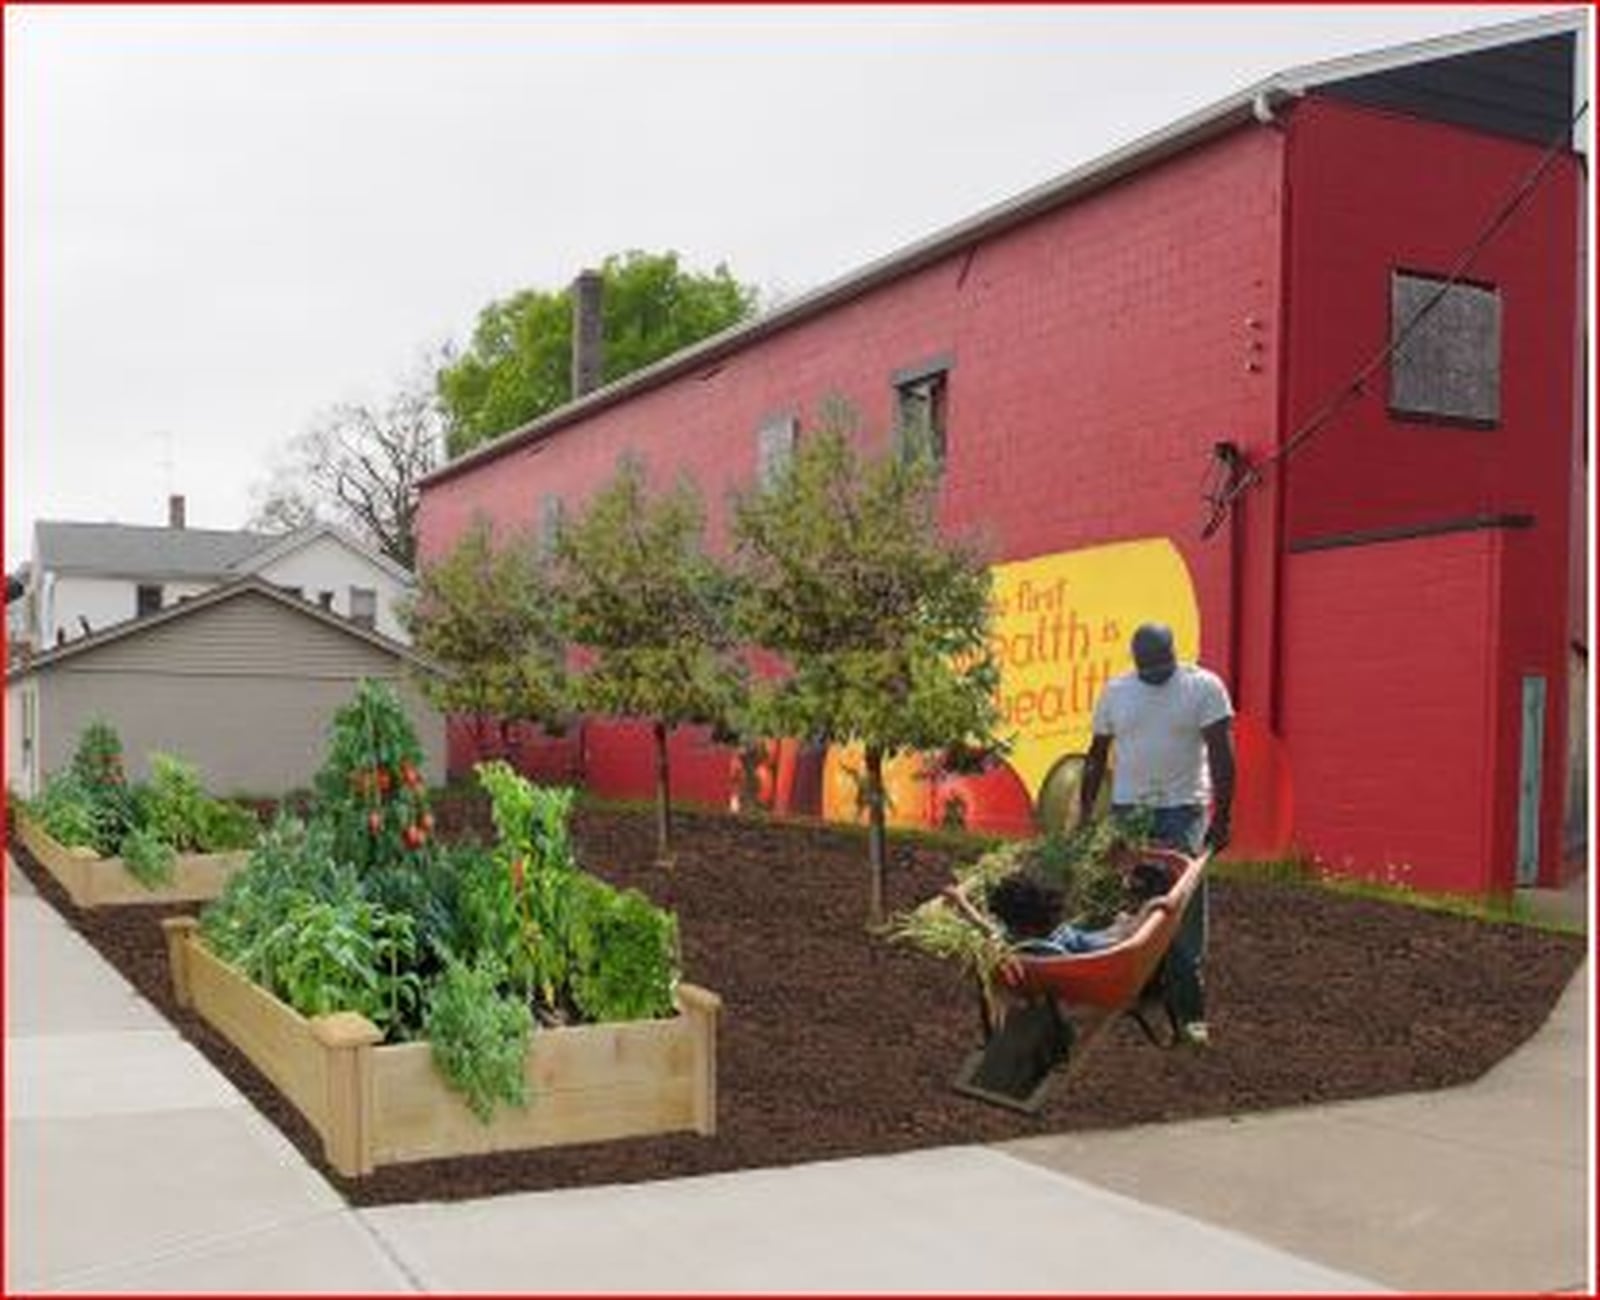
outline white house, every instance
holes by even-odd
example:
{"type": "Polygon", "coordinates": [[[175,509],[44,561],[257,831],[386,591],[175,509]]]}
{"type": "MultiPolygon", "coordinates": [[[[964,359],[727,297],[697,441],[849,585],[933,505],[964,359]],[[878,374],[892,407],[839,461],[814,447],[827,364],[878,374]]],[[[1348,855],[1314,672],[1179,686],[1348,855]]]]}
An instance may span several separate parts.
{"type": "Polygon", "coordinates": [[[37,522],[21,621],[31,650],[43,652],[127,620],[150,614],[246,576],[254,576],[397,642],[409,641],[399,618],[398,603],[412,591],[412,576],[404,568],[333,525],[315,524],[287,535],[187,528],[183,496],[170,498],[167,527],[43,521],[37,522]]]}

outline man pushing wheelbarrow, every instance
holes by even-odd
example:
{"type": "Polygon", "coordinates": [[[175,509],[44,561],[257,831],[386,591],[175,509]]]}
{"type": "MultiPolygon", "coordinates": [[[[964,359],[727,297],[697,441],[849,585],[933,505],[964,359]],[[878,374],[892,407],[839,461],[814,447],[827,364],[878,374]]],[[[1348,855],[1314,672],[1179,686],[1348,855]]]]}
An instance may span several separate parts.
{"type": "MultiPolygon", "coordinates": [[[[1147,833],[1151,843],[1192,855],[1225,849],[1230,835],[1235,769],[1231,724],[1233,711],[1226,687],[1217,675],[1195,664],[1179,665],[1170,628],[1146,623],[1136,630],[1130,642],[1135,671],[1110,680],[1095,703],[1092,744],[1085,761],[1080,792],[1080,818],[1090,819],[1114,747],[1112,817],[1125,819],[1143,811],[1149,820],[1147,833]]],[[[1207,894],[1204,878],[1199,879],[1171,946],[1168,968],[1172,1006],[1184,1041],[1201,1047],[1209,1044],[1202,971],[1207,929],[1207,894]]]]}
{"type": "MultiPolygon", "coordinates": [[[[988,1044],[968,1059],[955,1083],[962,1092],[1031,1112],[1041,1104],[1052,1069],[1070,1057],[1077,1062],[1116,1014],[1130,1011],[1151,1041],[1163,1045],[1208,1046],[1202,967],[1206,928],[1204,868],[1211,853],[1227,843],[1234,783],[1230,701],[1221,680],[1205,669],[1177,663],[1170,629],[1147,623],[1131,640],[1135,671],[1110,681],[1095,704],[1092,745],[1085,762],[1077,840],[1124,841],[1098,868],[1114,867],[1124,909],[1107,925],[1092,929],[1069,921],[1061,890],[1037,871],[1013,870],[1001,878],[984,872],[982,906],[968,891],[980,876],[946,890],[941,901],[986,940],[982,957],[964,953],[980,979],[988,1044]],[[1111,836],[1098,835],[1091,814],[1114,747],[1115,753],[1111,836]],[[1144,1013],[1158,998],[1171,1027],[1164,1041],[1144,1013]]],[[[961,952],[948,935],[941,941],[948,956],[961,952]]]]}

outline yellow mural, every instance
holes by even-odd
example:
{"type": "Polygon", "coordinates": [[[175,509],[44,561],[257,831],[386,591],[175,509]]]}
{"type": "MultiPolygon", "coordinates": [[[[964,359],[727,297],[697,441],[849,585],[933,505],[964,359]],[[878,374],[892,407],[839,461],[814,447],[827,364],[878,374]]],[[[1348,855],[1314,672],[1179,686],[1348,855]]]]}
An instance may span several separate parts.
{"type": "MultiPolygon", "coordinates": [[[[1187,565],[1171,541],[1159,537],[1052,554],[995,566],[991,649],[1000,671],[1000,735],[1012,741],[1007,760],[979,777],[937,773],[929,756],[901,753],[884,765],[889,826],[950,825],[949,802],[960,800],[962,825],[1002,833],[1022,833],[1038,821],[1059,827],[1077,806],[1077,764],[1061,760],[1088,751],[1094,703],[1108,679],[1132,668],[1128,642],[1135,627],[1150,620],[1171,626],[1180,660],[1193,661],[1201,654],[1198,603],[1187,565]]],[[[860,745],[830,747],[822,761],[820,811],[829,820],[861,822],[865,816],[858,792],[863,766],[860,745]]]]}
{"type": "Polygon", "coordinates": [[[1056,761],[1066,754],[1081,754],[1089,748],[1094,700],[1109,679],[1132,668],[1127,641],[1140,622],[1164,622],[1172,628],[1180,661],[1196,660],[1201,650],[1198,602],[1187,566],[1173,543],[1161,537],[1036,557],[994,567],[995,611],[991,647],[1000,669],[1001,733],[1015,737],[1008,762],[1035,801],[1056,761]]]}

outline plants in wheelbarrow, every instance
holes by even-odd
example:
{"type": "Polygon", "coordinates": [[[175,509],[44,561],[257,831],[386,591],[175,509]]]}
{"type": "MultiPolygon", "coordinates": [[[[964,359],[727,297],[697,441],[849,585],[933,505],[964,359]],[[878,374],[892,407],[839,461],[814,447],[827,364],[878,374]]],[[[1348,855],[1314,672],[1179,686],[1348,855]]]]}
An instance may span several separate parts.
{"type": "MultiPolygon", "coordinates": [[[[1127,891],[1121,864],[1126,851],[1144,841],[1148,825],[1136,817],[1122,822],[1103,820],[1082,825],[1069,832],[1002,844],[954,871],[954,881],[976,907],[982,909],[988,891],[1001,880],[1017,874],[1030,874],[1062,891],[1062,920],[1092,930],[1108,925],[1126,904],[1127,891]]],[[[886,928],[887,937],[957,965],[989,989],[1008,948],[961,916],[942,896],[937,896],[893,917],[886,928]]]]}

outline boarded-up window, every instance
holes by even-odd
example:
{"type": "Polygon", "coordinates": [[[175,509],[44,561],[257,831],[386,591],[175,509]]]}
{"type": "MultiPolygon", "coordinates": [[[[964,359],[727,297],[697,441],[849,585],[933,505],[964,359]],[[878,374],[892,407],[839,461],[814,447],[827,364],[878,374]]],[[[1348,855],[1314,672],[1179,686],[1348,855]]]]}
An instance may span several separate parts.
{"type": "Polygon", "coordinates": [[[895,441],[897,454],[904,460],[928,456],[941,472],[948,456],[947,415],[948,363],[942,362],[896,379],[896,418],[895,441]]]}
{"type": "Polygon", "coordinates": [[[798,434],[798,422],[793,415],[783,415],[766,420],[757,431],[758,484],[764,490],[773,486],[792,460],[798,434]]]}
{"type": "Polygon", "coordinates": [[[1444,290],[1445,280],[1396,271],[1391,280],[1391,340],[1400,344],[1391,359],[1389,406],[1398,415],[1492,426],[1500,420],[1502,319],[1500,293],[1495,289],[1457,283],[1444,290]]]}

